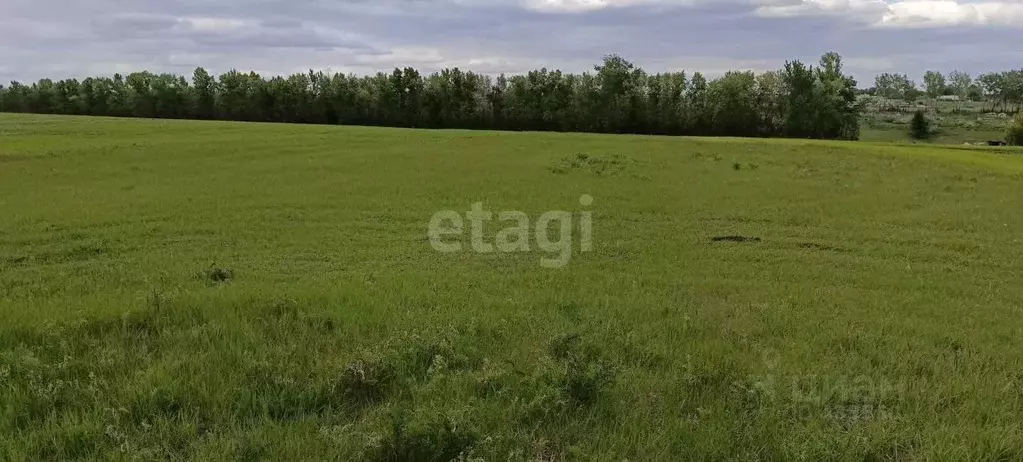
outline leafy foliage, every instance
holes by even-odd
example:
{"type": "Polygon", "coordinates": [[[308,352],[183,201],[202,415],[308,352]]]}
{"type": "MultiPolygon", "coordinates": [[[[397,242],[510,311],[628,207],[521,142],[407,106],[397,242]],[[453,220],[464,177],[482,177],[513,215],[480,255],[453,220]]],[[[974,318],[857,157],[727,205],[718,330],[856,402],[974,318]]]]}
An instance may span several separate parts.
{"type": "Polygon", "coordinates": [[[930,121],[923,112],[919,110],[915,112],[910,124],[910,135],[912,138],[920,140],[929,139],[933,134],[930,121]]]}
{"type": "Polygon", "coordinates": [[[569,74],[544,68],[521,75],[492,77],[458,69],[448,69],[426,76],[409,67],[367,77],[319,72],[269,77],[232,70],[216,78],[202,68],[195,69],[190,83],[181,76],[140,72],[106,78],[69,79],[55,82],[46,78],[28,86],[14,81],[8,88],[0,87],[0,111],[13,112],[160,118],[178,118],[435,128],[452,128],[765,137],[774,136],[857,139],[859,130],[854,80],[842,74],[841,59],[835,52],[824,55],[820,68],[789,62],[784,71],[755,74],[749,71],[731,72],[709,82],[701,73],[671,72],[651,75],[619,55],[609,55],[589,73],[569,74]]]}
{"type": "Polygon", "coordinates": [[[933,99],[943,95],[948,87],[947,86],[947,81],[945,77],[942,73],[934,71],[927,71],[924,76],[925,91],[928,97],[933,99]]]}
{"type": "Polygon", "coordinates": [[[910,102],[916,99],[920,93],[915,84],[906,74],[897,74],[885,73],[875,77],[875,94],[883,99],[886,103],[886,107],[891,108],[893,101],[899,101],[910,102]]]}
{"type": "Polygon", "coordinates": [[[819,69],[804,65],[798,61],[787,63],[782,74],[782,79],[788,101],[784,111],[786,123],[783,132],[790,137],[856,140],[859,136],[859,118],[862,108],[856,97],[856,81],[842,74],[842,58],[834,52],[822,56],[819,69]]]}
{"type": "Polygon", "coordinates": [[[1016,116],[1007,133],[1006,140],[1009,145],[1016,146],[1023,146],[1023,113],[1016,116]]]}

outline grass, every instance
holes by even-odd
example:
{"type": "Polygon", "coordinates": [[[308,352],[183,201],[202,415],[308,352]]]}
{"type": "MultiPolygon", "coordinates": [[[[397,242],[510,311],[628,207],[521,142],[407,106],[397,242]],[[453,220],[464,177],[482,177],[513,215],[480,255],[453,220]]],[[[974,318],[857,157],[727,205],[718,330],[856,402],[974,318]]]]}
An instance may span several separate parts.
{"type": "Polygon", "coordinates": [[[932,124],[933,136],[926,141],[915,140],[910,137],[910,122],[913,112],[901,113],[867,111],[862,120],[863,129],[860,137],[862,141],[875,142],[906,142],[938,144],[953,144],[957,145],[982,143],[989,141],[1001,141],[1005,140],[1008,127],[1012,120],[1011,115],[995,113],[973,113],[925,112],[932,124]]]}
{"type": "Polygon", "coordinates": [[[11,459],[123,458],[448,460],[681,459],[1013,460],[1023,457],[1023,349],[1019,274],[1023,269],[1023,157],[1020,150],[838,142],[443,131],[0,115],[0,444],[0,457],[11,459]],[[576,253],[564,269],[541,268],[542,253],[441,253],[431,249],[426,227],[437,210],[466,211],[476,201],[493,211],[519,210],[534,218],[549,210],[593,212],[593,251],[576,253]],[[592,207],[580,206],[581,195],[593,195],[592,207]]]}

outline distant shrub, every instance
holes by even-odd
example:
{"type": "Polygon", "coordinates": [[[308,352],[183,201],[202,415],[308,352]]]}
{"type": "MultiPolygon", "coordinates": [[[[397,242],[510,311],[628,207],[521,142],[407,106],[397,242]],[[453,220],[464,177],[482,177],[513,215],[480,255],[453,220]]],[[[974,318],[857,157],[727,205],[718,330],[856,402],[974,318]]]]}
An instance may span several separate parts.
{"type": "Polygon", "coordinates": [[[931,121],[926,116],[922,110],[919,110],[915,112],[910,124],[910,136],[914,139],[920,140],[929,139],[933,134],[931,127],[931,121]]]}
{"type": "Polygon", "coordinates": [[[1015,118],[1008,130],[1006,138],[1006,142],[1010,145],[1015,146],[1023,146],[1023,113],[1019,113],[1015,118]]]}
{"type": "Polygon", "coordinates": [[[209,268],[199,272],[195,276],[197,279],[204,280],[212,284],[216,284],[229,282],[233,279],[235,275],[232,269],[216,267],[214,263],[209,268]]]}
{"type": "Polygon", "coordinates": [[[564,158],[556,165],[550,168],[551,172],[557,174],[566,174],[573,171],[580,170],[578,171],[587,170],[599,176],[605,175],[614,176],[622,172],[626,167],[627,162],[631,160],[627,156],[620,154],[616,154],[609,156],[594,156],[584,153],[580,153],[575,156],[569,156],[564,158]]]}

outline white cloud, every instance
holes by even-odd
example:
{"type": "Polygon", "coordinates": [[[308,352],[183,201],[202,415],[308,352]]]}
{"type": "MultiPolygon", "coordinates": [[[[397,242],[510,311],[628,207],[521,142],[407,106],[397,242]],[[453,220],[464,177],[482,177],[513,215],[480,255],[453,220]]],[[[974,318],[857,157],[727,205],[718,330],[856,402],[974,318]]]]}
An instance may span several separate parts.
{"type": "Polygon", "coordinates": [[[238,30],[246,26],[245,21],[231,18],[192,17],[183,19],[194,29],[201,31],[213,31],[213,32],[238,30]]]}
{"type": "Polygon", "coordinates": [[[0,82],[101,75],[138,70],[187,74],[200,65],[215,73],[234,68],[272,74],[327,68],[364,75],[410,65],[426,72],[455,66],[489,74],[518,73],[541,67],[577,72],[591,70],[604,54],[617,53],[653,72],[670,69],[699,70],[711,76],[732,69],[772,69],[793,58],[813,63],[823,51],[836,50],[846,56],[849,72],[868,82],[876,72],[896,71],[919,75],[923,70],[961,68],[975,74],[1010,67],[1018,55],[1023,0],[673,0],[79,0],[0,0],[0,82]]]}
{"type": "Polygon", "coordinates": [[[756,2],[759,6],[756,10],[757,15],[768,17],[792,17],[803,16],[836,15],[860,18],[874,16],[878,17],[888,11],[889,6],[884,0],[760,0],[756,2]]]}
{"type": "Polygon", "coordinates": [[[882,0],[758,0],[756,14],[766,17],[836,16],[879,27],[898,27],[903,28],[918,27],[981,26],[991,25],[1002,26],[1023,26],[1023,0],[969,2],[954,0],[909,0],[890,2],[882,0]]]}
{"type": "Polygon", "coordinates": [[[693,0],[525,0],[524,5],[531,10],[547,12],[566,12],[571,13],[592,11],[610,8],[651,5],[690,5],[696,2],[693,0]]]}
{"type": "Polygon", "coordinates": [[[1023,25],[1023,3],[996,2],[962,3],[951,0],[916,0],[895,3],[891,5],[889,10],[881,19],[879,25],[905,27],[929,27],[971,25],[975,26],[990,25],[1010,26],[1015,25],[1023,25]]]}

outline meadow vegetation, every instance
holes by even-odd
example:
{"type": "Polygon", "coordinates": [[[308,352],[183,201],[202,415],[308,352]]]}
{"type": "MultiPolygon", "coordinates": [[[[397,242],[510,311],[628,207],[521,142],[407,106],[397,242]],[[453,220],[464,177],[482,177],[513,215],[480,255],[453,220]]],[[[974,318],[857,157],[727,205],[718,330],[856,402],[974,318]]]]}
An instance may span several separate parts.
{"type": "Polygon", "coordinates": [[[1014,146],[1023,146],[1023,113],[1016,116],[1008,131],[1006,139],[1008,144],[1014,146]]]}
{"type": "Polygon", "coordinates": [[[7,459],[127,458],[441,460],[693,459],[790,460],[1015,460],[1023,458],[1023,322],[1021,316],[1023,257],[1023,150],[883,143],[407,129],[0,114],[0,457],[7,459]],[[440,253],[431,248],[426,229],[433,213],[483,202],[492,210],[520,210],[533,217],[550,210],[577,211],[581,194],[593,196],[593,248],[560,269],[541,268],[534,253],[440,253]]]}

